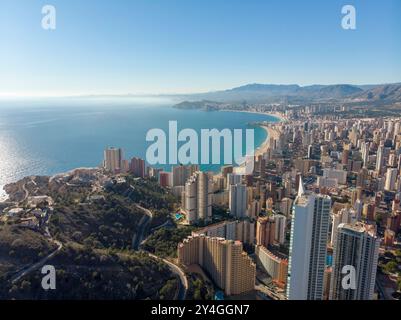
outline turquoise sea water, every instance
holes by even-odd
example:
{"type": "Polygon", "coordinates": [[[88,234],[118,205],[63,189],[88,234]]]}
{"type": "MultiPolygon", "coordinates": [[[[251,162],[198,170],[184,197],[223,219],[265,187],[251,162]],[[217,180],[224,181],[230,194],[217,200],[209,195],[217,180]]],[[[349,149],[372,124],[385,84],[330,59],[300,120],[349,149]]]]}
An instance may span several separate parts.
{"type": "MultiPolygon", "coordinates": [[[[211,112],[187,110],[180,110],[171,108],[172,102],[164,101],[118,100],[75,99],[71,100],[20,102],[0,101],[0,190],[3,185],[29,175],[50,175],[70,170],[79,167],[94,167],[100,165],[103,157],[103,151],[108,145],[124,148],[126,159],[135,156],[145,158],[146,150],[151,143],[145,140],[147,130],[154,128],[160,128],[168,132],[168,121],[173,120],[178,121],[178,129],[191,128],[196,130],[200,134],[200,129],[242,129],[251,128],[246,124],[253,121],[278,121],[275,117],[257,114],[236,112],[211,112]]],[[[255,127],[255,147],[259,146],[266,137],[266,132],[261,128],[255,127]]],[[[221,165],[204,165],[202,169],[214,171],[219,171],[221,165]]],[[[168,165],[159,166],[169,170],[168,165]]]]}

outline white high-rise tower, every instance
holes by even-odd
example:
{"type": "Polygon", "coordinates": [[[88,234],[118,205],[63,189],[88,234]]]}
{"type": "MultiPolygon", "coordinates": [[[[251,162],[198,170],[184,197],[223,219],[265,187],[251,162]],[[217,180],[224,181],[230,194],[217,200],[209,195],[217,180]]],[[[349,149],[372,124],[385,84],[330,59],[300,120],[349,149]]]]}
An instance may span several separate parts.
{"type": "Polygon", "coordinates": [[[291,300],[321,300],[323,296],[324,273],[326,261],[326,248],[328,236],[330,217],[331,199],[329,196],[310,193],[305,193],[302,184],[300,180],[299,192],[294,204],[294,210],[292,220],[287,288],[287,297],[291,300]]]}

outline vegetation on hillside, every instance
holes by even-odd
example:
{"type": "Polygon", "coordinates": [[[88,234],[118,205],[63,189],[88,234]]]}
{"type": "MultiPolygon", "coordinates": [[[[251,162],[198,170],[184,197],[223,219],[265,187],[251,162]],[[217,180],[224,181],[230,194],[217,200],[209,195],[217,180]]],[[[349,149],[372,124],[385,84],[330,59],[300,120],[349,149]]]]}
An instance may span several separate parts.
{"type": "Polygon", "coordinates": [[[51,252],[56,249],[55,245],[47,240],[42,234],[25,228],[21,228],[11,225],[0,225],[0,284],[4,281],[10,278],[12,274],[19,270],[22,266],[29,265],[33,263],[47,255],[51,252]]]}
{"type": "MultiPolygon", "coordinates": [[[[62,249],[45,263],[55,266],[57,286],[56,290],[43,290],[41,286],[42,275],[39,267],[14,283],[10,281],[18,272],[41,260],[55,250],[57,246],[46,236],[44,227],[34,230],[18,227],[10,218],[7,224],[0,225],[0,299],[174,299],[178,288],[177,278],[164,263],[150,257],[147,253],[131,251],[133,235],[138,233],[144,213],[140,206],[150,209],[154,215],[156,223],[160,224],[166,221],[175,204],[175,198],[153,180],[137,179],[127,175],[125,183],[111,183],[103,190],[97,187],[95,192],[92,184],[54,181],[50,184],[49,179],[42,179],[37,191],[30,179],[10,187],[15,189],[19,198],[23,198],[20,191],[25,186],[35,195],[46,194],[54,200],[48,224],[51,236],[63,244],[62,249]]],[[[25,200],[19,204],[26,207],[25,200]]]]}
{"type": "Polygon", "coordinates": [[[131,245],[133,233],[137,231],[138,222],[143,215],[142,211],[136,207],[134,203],[128,199],[115,195],[111,194],[105,196],[105,201],[98,202],[82,205],[78,203],[74,203],[67,205],[56,205],[52,216],[50,220],[50,230],[54,237],[64,242],[71,241],[91,247],[96,248],[108,248],[129,249],[131,245]]]}
{"type": "Polygon", "coordinates": [[[203,278],[202,276],[196,273],[189,273],[187,274],[188,280],[188,285],[189,285],[187,293],[187,299],[190,300],[212,300],[214,297],[215,292],[213,284],[209,281],[204,279],[203,278]]]}
{"type": "Polygon", "coordinates": [[[0,288],[0,299],[72,299],[76,300],[87,299],[173,299],[178,285],[177,280],[171,273],[166,265],[153,259],[143,253],[126,253],[110,250],[90,249],[70,243],[62,249],[60,253],[53,257],[48,263],[54,266],[56,270],[56,290],[43,290],[41,286],[42,276],[39,269],[13,284],[9,282],[0,288]]]}
{"type": "Polygon", "coordinates": [[[177,257],[177,247],[178,243],[191,234],[191,233],[194,228],[190,227],[185,227],[183,226],[178,228],[163,228],[156,231],[147,239],[143,246],[144,249],[156,255],[164,258],[167,257],[177,257]]]}

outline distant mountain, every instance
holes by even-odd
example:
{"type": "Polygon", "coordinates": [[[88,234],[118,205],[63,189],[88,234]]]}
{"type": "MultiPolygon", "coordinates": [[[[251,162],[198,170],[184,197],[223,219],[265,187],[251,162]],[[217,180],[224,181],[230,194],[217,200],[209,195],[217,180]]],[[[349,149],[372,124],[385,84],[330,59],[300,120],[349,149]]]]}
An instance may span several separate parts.
{"type": "Polygon", "coordinates": [[[354,100],[365,101],[363,100],[370,101],[401,101],[401,83],[394,83],[396,84],[391,84],[379,85],[363,91],[362,93],[357,94],[352,97],[354,100]]]}
{"type": "Polygon", "coordinates": [[[140,97],[145,98],[157,98],[171,100],[175,101],[176,103],[185,102],[185,104],[176,106],[183,109],[191,108],[196,109],[205,108],[210,110],[221,107],[217,104],[226,103],[242,104],[247,103],[279,103],[294,104],[331,102],[336,101],[342,103],[357,103],[370,102],[374,103],[378,101],[385,103],[397,102],[401,103],[401,83],[356,85],[350,84],[341,84],[325,85],[317,84],[305,86],[301,86],[296,84],[267,84],[253,83],[224,90],[190,94],[169,94],[145,95],[123,94],[125,95],[81,96],[86,98],[99,97],[124,98],[129,97],[136,98],[140,97]],[[188,106],[188,101],[192,101],[188,106]]]}
{"type": "Polygon", "coordinates": [[[227,92],[262,92],[266,94],[275,95],[285,95],[293,93],[297,91],[301,88],[300,86],[295,84],[293,85],[286,85],[264,84],[259,84],[255,83],[253,84],[249,84],[231,89],[227,90],[224,91],[227,92]]]}
{"type": "Polygon", "coordinates": [[[344,84],[330,85],[316,85],[306,86],[302,87],[298,85],[283,85],[261,84],[249,84],[240,87],[234,88],[230,90],[226,90],[226,92],[262,92],[268,95],[303,95],[307,96],[310,95],[320,97],[341,97],[350,95],[358,92],[362,92],[363,90],[356,86],[344,84]]]}
{"type": "Polygon", "coordinates": [[[378,102],[388,103],[397,102],[401,103],[401,83],[356,85],[350,84],[343,84],[325,85],[317,84],[305,86],[301,86],[296,84],[268,84],[252,83],[230,89],[191,94],[169,94],[147,95],[120,95],[86,96],[87,97],[109,97],[113,98],[120,97],[130,97],[157,98],[177,101],[175,103],[186,102],[182,105],[178,104],[176,107],[184,109],[207,109],[211,110],[222,107],[218,104],[225,103],[235,104],[254,103],[281,103],[292,104],[315,103],[333,102],[348,103],[378,102]]]}
{"type": "Polygon", "coordinates": [[[268,102],[297,101],[305,102],[309,101],[333,99],[342,99],[363,92],[363,89],[356,86],[347,84],[327,85],[314,85],[301,87],[301,86],[294,84],[287,85],[261,84],[254,83],[226,90],[190,95],[190,99],[203,100],[210,100],[222,102],[237,102],[245,100],[251,102],[261,101],[268,102]]]}
{"type": "Polygon", "coordinates": [[[222,104],[222,103],[206,100],[202,100],[200,101],[184,101],[174,105],[175,108],[180,109],[184,109],[188,110],[195,109],[201,109],[210,111],[213,110],[217,110],[222,104]]]}
{"type": "Polygon", "coordinates": [[[338,85],[333,85],[325,86],[319,89],[315,94],[317,98],[328,98],[333,99],[343,98],[354,94],[363,92],[363,90],[355,86],[351,85],[344,84],[340,84],[338,85]]]}

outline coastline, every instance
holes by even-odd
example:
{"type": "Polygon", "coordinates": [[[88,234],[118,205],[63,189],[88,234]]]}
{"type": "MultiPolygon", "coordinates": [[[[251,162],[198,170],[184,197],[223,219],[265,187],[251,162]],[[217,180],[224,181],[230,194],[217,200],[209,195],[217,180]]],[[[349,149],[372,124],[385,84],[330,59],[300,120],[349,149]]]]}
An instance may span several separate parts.
{"type": "MultiPolygon", "coordinates": [[[[260,155],[263,155],[263,153],[267,152],[270,137],[274,136],[276,138],[278,134],[278,132],[273,128],[269,125],[260,125],[258,126],[266,131],[266,136],[265,140],[261,143],[261,145],[255,148],[254,152],[254,156],[256,157],[260,155]]],[[[251,113],[265,115],[271,116],[276,118],[279,121],[272,123],[279,123],[288,121],[288,119],[284,116],[278,113],[273,113],[256,111],[252,111],[246,110],[242,111],[230,110],[223,109],[218,111],[238,112],[251,113]]]]}
{"type": "MultiPolygon", "coordinates": [[[[265,140],[261,143],[261,145],[255,148],[254,152],[254,156],[256,157],[260,155],[263,155],[263,153],[267,152],[270,137],[274,136],[273,137],[277,138],[278,133],[277,130],[273,128],[269,125],[258,125],[258,126],[266,131],[266,136],[265,140]]],[[[284,116],[278,113],[273,113],[256,111],[252,111],[246,110],[242,111],[232,110],[223,109],[218,111],[236,112],[251,113],[264,115],[268,115],[276,118],[278,121],[273,123],[273,124],[287,121],[289,120],[284,116]]]]}
{"type": "Polygon", "coordinates": [[[273,112],[263,112],[259,111],[241,110],[222,109],[220,110],[218,110],[218,112],[222,111],[227,112],[245,113],[249,113],[265,115],[271,116],[276,118],[279,120],[276,122],[283,122],[288,121],[288,118],[283,115],[279,113],[273,112]]]}
{"type": "Polygon", "coordinates": [[[263,155],[263,153],[267,152],[269,141],[270,137],[275,137],[273,138],[278,139],[279,135],[279,133],[276,129],[269,126],[259,126],[262,128],[267,132],[267,136],[265,141],[264,141],[260,147],[258,147],[255,153],[255,156],[263,155]]]}
{"type": "MultiPolygon", "coordinates": [[[[264,125],[262,124],[256,125],[266,131],[266,136],[263,142],[259,146],[255,146],[253,152],[254,156],[261,155],[267,151],[269,145],[269,141],[270,137],[274,136],[275,132],[274,128],[270,126],[287,120],[282,116],[278,114],[274,113],[261,112],[257,111],[248,111],[226,110],[222,109],[217,111],[240,112],[251,113],[270,116],[274,118],[274,122],[264,125]]],[[[5,185],[0,185],[0,203],[7,201],[9,196],[4,189],[3,189],[5,185]]],[[[74,168],[76,169],[71,169],[67,171],[60,172],[53,175],[48,175],[51,177],[53,176],[65,174],[71,171],[78,169],[79,168],[74,168]]],[[[233,168],[239,168],[244,165],[233,163],[233,168]]],[[[221,170],[222,164],[218,172],[214,171],[214,174],[218,174],[221,170]]]]}
{"type": "Polygon", "coordinates": [[[257,157],[260,155],[263,155],[263,153],[267,152],[268,147],[269,143],[269,140],[271,136],[271,128],[267,126],[259,126],[264,129],[266,133],[266,138],[260,146],[256,148],[254,152],[254,156],[257,157]]]}
{"type": "MultiPolygon", "coordinates": [[[[258,157],[259,155],[263,155],[268,150],[270,137],[275,137],[276,139],[279,134],[277,130],[273,128],[269,125],[257,125],[261,128],[264,129],[266,133],[266,137],[264,141],[257,147],[254,150],[254,157],[258,157]]],[[[256,111],[252,111],[246,110],[242,111],[222,109],[217,111],[234,112],[251,113],[264,115],[268,115],[276,118],[278,121],[273,123],[273,124],[288,121],[288,119],[284,116],[278,113],[272,113],[256,111]]],[[[244,166],[245,163],[241,163],[243,164],[233,166],[235,172],[236,169],[240,171],[244,166]]],[[[215,173],[214,176],[217,176],[221,175],[221,172],[217,173],[215,173]]]]}

